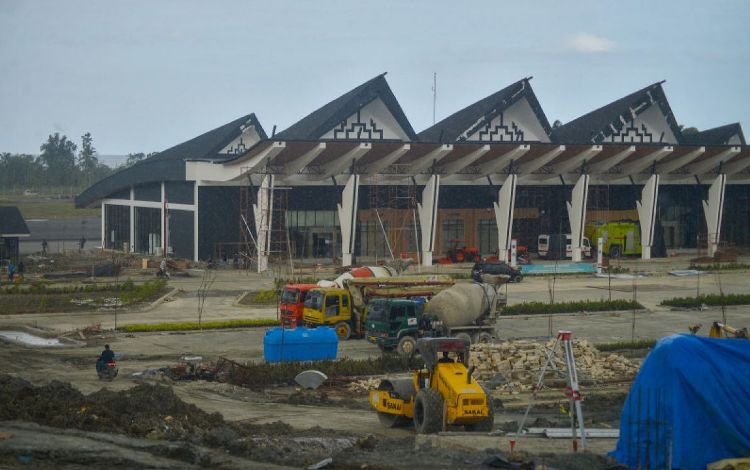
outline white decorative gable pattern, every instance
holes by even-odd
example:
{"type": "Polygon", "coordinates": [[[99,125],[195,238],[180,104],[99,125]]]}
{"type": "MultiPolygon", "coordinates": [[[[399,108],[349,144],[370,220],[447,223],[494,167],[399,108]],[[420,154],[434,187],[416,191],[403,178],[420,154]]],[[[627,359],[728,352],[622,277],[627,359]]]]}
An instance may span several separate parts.
{"type": "Polygon", "coordinates": [[[409,140],[407,135],[385,105],[379,98],[372,101],[353,114],[322,136],[322,139],[335,140],[396,140],[405,141],[409,140]]]}
{"type": "Polygon", "coordinates": [[[527,100],[524,98],[519,100],[503,111],[496,114],[490,114],[479,119],[459,137],[458,141],[495,142],[549,142],[550,140],[527,100]]]}
{"type": "Polygon", "coordinates": [[[610,124],[611,135],[601,141],[603,142],[618,143],[653,143],[678,144],[677,140],[668,123],[666,118],[658,105],[650,104],[644,109],[631,109],[631,120],[626,120],[621,116],[622,127],[618,130],[614,123],[610,124]]]}
{"type": "Polygon", "coordinates": [[[253,125],[249,125],[243,129],[241,135],[236,138],[229,144],[222,149],[219,153],[229,155],[242,154],[262,139],[253,125]]]}

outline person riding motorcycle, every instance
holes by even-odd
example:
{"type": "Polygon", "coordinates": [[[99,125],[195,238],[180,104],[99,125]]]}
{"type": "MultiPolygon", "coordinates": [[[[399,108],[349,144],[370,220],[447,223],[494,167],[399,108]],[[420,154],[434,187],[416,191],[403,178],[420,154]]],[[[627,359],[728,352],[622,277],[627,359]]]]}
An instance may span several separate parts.
{"type": "Polygon", "coordinates": [[[101,372],[105,370],[107,366],[107,363],[114,361],[115,357],[115,353],[111,350],[109,345],[105,343],[105,348],[100,355],[97,361],[96,366],[97,372],[101,372]]]}

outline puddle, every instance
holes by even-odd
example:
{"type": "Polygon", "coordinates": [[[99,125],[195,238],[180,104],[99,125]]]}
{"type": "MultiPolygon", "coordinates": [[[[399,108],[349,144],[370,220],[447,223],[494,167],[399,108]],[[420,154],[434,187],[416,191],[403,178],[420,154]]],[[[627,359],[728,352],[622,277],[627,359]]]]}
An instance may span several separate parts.
{"type": "Polygon", "coordinates": [[[45,338],[29,334],[29,333],[17,331],[0,331],[0,337],[16,342],[32,346],[60,346],[63,344],[56,338],[45,338]]]}

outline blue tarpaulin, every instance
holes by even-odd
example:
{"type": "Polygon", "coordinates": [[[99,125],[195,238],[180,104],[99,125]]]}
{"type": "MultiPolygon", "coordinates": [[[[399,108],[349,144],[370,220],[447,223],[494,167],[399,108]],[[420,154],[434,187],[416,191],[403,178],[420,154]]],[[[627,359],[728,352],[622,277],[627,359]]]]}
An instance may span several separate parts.
{"type": "Polygon", "coordinates": [[[620,436],[616,449],[609,454],[619,462],[632,468],[667,469],[670,458],[673,469],[705,469],[707,464],[726,458],[750,456],[750,340],[708,338],[689,335],[673,335],[660,340],[645,360],[631,388],[622,411],[620,422],[620,436]]]}

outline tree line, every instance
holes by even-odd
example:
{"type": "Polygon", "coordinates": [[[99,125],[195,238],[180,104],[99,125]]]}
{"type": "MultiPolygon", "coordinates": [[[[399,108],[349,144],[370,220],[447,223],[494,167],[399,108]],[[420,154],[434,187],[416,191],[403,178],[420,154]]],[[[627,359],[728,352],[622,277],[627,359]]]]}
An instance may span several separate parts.
{"type": "Polygon", "coordinates": [[[58,133],[51,134],[41,146],[39,155],[0,153],[0,192],[7,194],[19,194],[26,190],[43,193],[59,193],[73,195],[124,167],[131,166],[151,155],[143,153],[131,153],[124,164],[113,167],[101,162],[93,143],[93,137],[87,132],[81,138],[80,147],[66,136],[58,133]]]}

